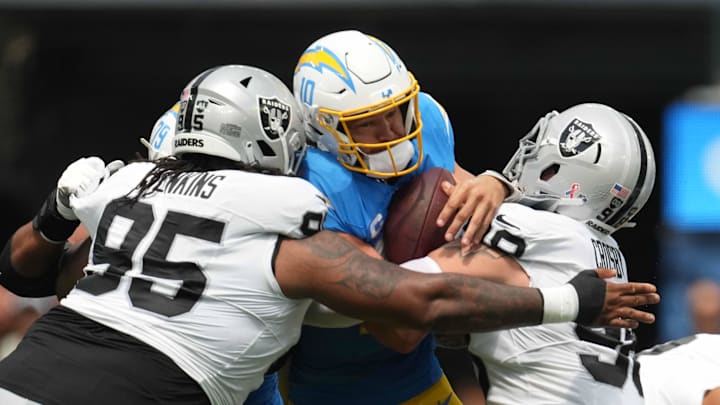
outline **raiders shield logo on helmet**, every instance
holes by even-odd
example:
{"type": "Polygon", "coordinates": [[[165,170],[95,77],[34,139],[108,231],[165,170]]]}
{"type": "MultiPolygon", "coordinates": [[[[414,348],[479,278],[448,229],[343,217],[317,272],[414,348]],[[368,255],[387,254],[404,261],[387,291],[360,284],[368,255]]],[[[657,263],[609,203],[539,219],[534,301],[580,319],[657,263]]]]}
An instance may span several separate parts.
{"type": "Polygon", "coordinates": [[[562,157],[569,157],[574,156],[584,151],[600,139],[600,135],[595,131],[591,124],[587,123],[575,118],[570,123],[562,132],[559,142],[559,147],[562,157]]]}
{"type": "Polygon", "coordinates": [[[267,98],[259,97],[259,108],[261,121],[263,130],[267,137],[273,140],[277,139],[287,131],[290,122],[291,106],[282,102],[277,98],[267,98]]]}

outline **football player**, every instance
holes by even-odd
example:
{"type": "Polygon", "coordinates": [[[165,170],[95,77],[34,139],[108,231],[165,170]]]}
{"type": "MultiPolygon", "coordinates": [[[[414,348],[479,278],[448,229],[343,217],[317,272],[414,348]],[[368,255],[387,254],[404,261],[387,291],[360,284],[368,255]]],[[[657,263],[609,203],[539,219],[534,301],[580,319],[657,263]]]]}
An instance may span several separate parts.
{"type": "MultiPolygon", "coordinates": [[[[161,116],[154,126],[149,139],[140,138],[140,142],[147,148],[149,160],[154,160],[166,157],[172,155],[172,149],[173,141],[177,124],[178,115],[180,111],[180,102],[178,102],[161,116]]],[[[283,400],[278,388],[278,375],[273,369],[277,367],[271,367],[272,372],[266,373],[261,387],[249,394],[248,398],[245,400],[244,405],[283,405],[283,400]]]]}
{"type": "MultiPolygon", "coordinates": [[[[429,94],[421,92],[417,81],[394,50],[380,40],[358,31],[333,32],[313,42],[300,56],[294,71],[294,93],[305,113],[308,137],[314,147],[310,148],[300,173],[327,196],[332,207],[325,222],[326,229],[340,232],[367,252],[378,257],[382,254],[383,226],[389,204],[396,190],[415,176],[432,167],[442,167],[454,173],[457,187],[446,183],[443,188],[451,196],[438,219],[438,226],[450,223],[446,238],[451,240],[467,220],[467,225],[461,240],[466,248],[479,241],[497,207],[512,189],[499,174],[474,176],[455,163],[453,130],[445,110],[429,94]]],[[[423,331],[401,330],[374,323],[342,322],[337,319],[322,320],[313,306],[310,312],[313,322],[304,327],[300,342],[293,350],[289,374],[289,398],[297,405],[350,403],[367,404],[459,403],[442,371],[434,352],[434,339],[423,331]],[[416,337],[424,337],[417,345],[416,337]]]]}
{"type": "MultiPolygon", "coordinates": [[[[301,161],[306,144],[296,102],[281,81],[266,71],[246,66],[233,65],[207,70],[193,79],[183,91],[173,151],[177,158],[133,163],[120,169],[106,167],[100,158],[83,158],[69,165],[33,222],[32,230],[49,243],[61,244],[74,232],[79,217],[93,239],[87,273],[58,305],[35,323],[16,350],[0,363],[0,404],[20,404],[31,402],[133,404],[149,403],[238,404],[260,385],[269,366],[297,342],[306,309],[313,298],[348,316],[417,328],[454,332],[484,330],[499,327],[574,320],[595,324],[637,327],[637,321],[652,322],[652,315],[629,307],[658,301],[654,286],[646,284],[619,286],[583,273],[567,286],[543,290],[492,285],[466,276],[418,274],[368,256],[334,232],[320,230],[327,211],[326,199],[309,183],[292,175],[301,161]],[[568,300],[579,304],[569,310],[559,305],[568,300]]],[[[12,240],[0,255],[0,283],[12,290],[51,294],[55,286],[48,276],[17,268],[12,240]]]]}
{"type": "MultiPolygon", "coordinates": [[[[149,139],[140,138],[140,142],[147,148],[148,160],[155,160],[167,157],[172,155],[172,147],[176,129],[178,116],[180,112],[180,101],[174,105],[160,117],[154,126],[149,139]]],[[[278,388],[278,376],[274,369],[280,366],[281,364],[271,367],[269,372],[265,374],[262,385],[256,390],[250,393],[244,403],[244,405],[283,405],[283,400],[278,388]]]]}
{"type": "Polygon", "coordinates": [[[640,376],[646,403],[656,405],[720,405],[720,335],[714,334],[698,334],[657,345],[638,354],[636,359],[640,364],[640,376]]]}
{"type": "MultiPolygon", "coordinates": [[[[552,112],[543,117],[521,141],[518,149],[504,170],[504,174],[522,189],[524,204],[508,203],[501,205],[483,241],[483,246],[465,255],[460,254],[460,246],[451,244],[428,255],[441,262],[442,271],[463,273],[510,285],[540,287],[559,286],[589,266],[603,266],[618,270],[614,282],[625,283],[629,280],[626,260],[612,234],[619,229],[633,225],[630,221],[642,208],[650,196],[654,185],[656,168],[652,146],[639,125],[628,116],[604,105],[587,103],[575,106],[560,113],[552,112]]],[[[599,403],[642,404],[643,400],[637,363],[633,360],[634,334],[630,329],[594,329],[570,322],[470,335],[469,349],[484,365],[489,383],[487,404],[554,403],[593,404],[599,403]]]]}

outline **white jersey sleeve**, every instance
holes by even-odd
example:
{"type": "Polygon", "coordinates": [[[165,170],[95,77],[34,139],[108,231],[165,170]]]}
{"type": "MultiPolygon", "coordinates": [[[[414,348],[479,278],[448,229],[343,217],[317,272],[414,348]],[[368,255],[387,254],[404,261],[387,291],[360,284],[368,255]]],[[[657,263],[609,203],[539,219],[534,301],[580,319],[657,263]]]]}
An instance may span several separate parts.
{"type": "Polygon", "coordinates": [[[713,389],[720,388],[720,335],[712,334],[699,334],[658,345],[639,353],[637,358],[640,363],[640,376],[647,404],[658,405],[698,405],[702,404],[705,392],[713,389]]]}
{"type": "Polygon", "coordinates": [[[133,203],[125,198],[155,165],[148,163],[134,163],[120,170],[101,185],[95,193],[73,201],[74,210],[93,236],[90,262],[86,269],[87,274],[61,303],[89,318],[137,338],[167,355],[204,389],[213,404],[240,404],[247,394],[260,385],[268,367],[298,341],[303,317],[311,301],[286,298],[274,277],[273,266],[279,234],[295,237],[312,234],[320,230],[327,206],[317,189],[302,179],[280,176],[271,176],[232,170],[182,174],[172,181],[162,183],[155,191],[133,203]]]}
{"type": "Polygon", "coordinates": [[[536,271],[529,273],[532,287],[554,286],[564,283],[576,275],[581,270],[605,267],[616,269],[618,274],[614,281],[627,282],[626,261],[615,240],[611,237],[592,230],[583,224],[571,218],[550,212],[536,210],[516,203],[506,203],[501,206],[483,240],[487,244],[496,248],[522,261],[527,261],[552,268],[552,271],[536,271]]]}
{"type": "MultiPolygon", "coordinates": [[[[496,332],[472,334],[469,350],[483,361],[487,370],[490,387],[487,398],[489,404],[552,403],[583,404],[642,404],[643,400],[635,383],[637,370],[628,353],[635,340],[631,331],[584,328],[572,323],[533,326],[496,332]]],[[[618,268],[617,282],[628,281],[625,260],[614,239],[591,229],[583,224],[568,217],[548,212],[538,211],[518,204],[506,203],[501,206],[484,239],[485,243],[515,257],[530,278],[530,286],[545,287],[562,285],[582,270],[600,267],[618,268]]]]}

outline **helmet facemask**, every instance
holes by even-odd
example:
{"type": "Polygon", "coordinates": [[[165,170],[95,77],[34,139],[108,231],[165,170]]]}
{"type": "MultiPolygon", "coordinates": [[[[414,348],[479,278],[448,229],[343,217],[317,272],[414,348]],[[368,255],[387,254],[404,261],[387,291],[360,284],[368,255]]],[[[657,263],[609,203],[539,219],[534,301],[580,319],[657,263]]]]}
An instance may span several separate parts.
{"type": "Polygon", "coordinates": [[[413,78],[412,86],[405,92],[397,97],[357,109],[342,111],[336,111],[324,108],[317,108],[316,122],[323,130],[332,135],[337,144],[339,162],[349,170],[366,174],[372,177],[383,178],[401,176],[416,170],[421,163],[422,155],[422,138],[421,134],[422,126],[418,104],[419,87],[413,78]],[[349,126],[352,122],[384,114],[395,108],[399,108],[403,121],[404,135],[391,141],[372,143],[357,142],[349,126]],[[417,152],[418,160],[410,166],[408,165],[417,152]],[[411,142],[417,140],[415,144],[411,142]]]}
{"type": "Polygon", "coordinates": [[[378,178],[387,178],[408,174],[420,166],[422,157],[421,120],[418,103],[419,87],[415,79],[395,52],[386,44],[375,38],[353,29],[329,34],[313,42],[300,57],[296,66],[293,82],[295,96],[303,108],[308,139],[320,149],[333,154],[344,168],[378,178]],[[375,132],[369,129],[367,134],[360,132],[356,120],[367,120],[374,126],[373,119],[380,119],[379,114],[387,114],[394,109],[400,109],[402,120],[401,124],[393,118],[383,124],[390,124],[391,133],[375,132]]]}

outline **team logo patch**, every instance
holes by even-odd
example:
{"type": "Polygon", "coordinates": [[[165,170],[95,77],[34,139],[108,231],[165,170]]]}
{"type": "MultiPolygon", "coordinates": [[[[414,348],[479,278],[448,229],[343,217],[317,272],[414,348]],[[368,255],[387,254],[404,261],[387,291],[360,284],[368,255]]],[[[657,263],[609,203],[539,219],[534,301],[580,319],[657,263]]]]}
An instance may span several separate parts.
{"type": "Polygon", "coordinates": [[[563,131],[560,138],[559,146],[560,152],[563,157],[569,157],[577,155],[581,153],[587,149],[601,138],[599,134],[594,129],[591,124],[587,123],[575,118],[563,131]]]}
{"type": "Polygon", "coordinates": [[[321,73],[325,70],[330,71],[344,82],[352,92],[356,92],[349,70],[338,56],[328,49],[322,46],[316,46],[316,47],[305,51],[301,56],[295,68],[295,75],[299,72],[302,67],[309,67],[316,70],[321,73]]]}
{"type": "Polygon", "coordinates": [[[288,129],[291,117],[291,110],[289,105],[276,98],[270,98],[258,97],[260,117],[263,130],[265,134],[269,139],[274,140],[285,134],[288,129]]]}

